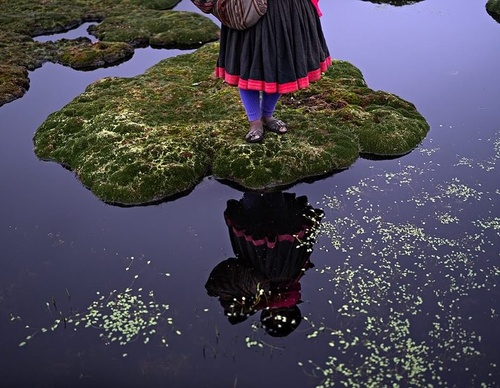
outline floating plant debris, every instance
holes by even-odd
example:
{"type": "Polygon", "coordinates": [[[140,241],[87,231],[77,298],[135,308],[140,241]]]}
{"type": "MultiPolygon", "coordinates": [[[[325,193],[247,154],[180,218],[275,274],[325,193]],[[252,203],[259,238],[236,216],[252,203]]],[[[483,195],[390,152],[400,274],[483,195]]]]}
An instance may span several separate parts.
{"type": "MultiPolygon", "coordinates": [[[[421,167],[401,165],[400,172],[378,173],[336,195],[325,196],[321,204],[326,213],[319,239],[323,250],[341,264],[316,269],[329,283],[324,288],[332,313],[319,319],[309,318],[311,329],[306,338],[316,341],[317,346],[329,347],[327,359],[300,361],[298,366],[322,380],[318,387],[347,386],[351,387],[397,385],[410,386],[452,385],[459,384],[479,386],[493,386],[500,373],[497,366],[498,352],[498,322],[500,266],[498,248],[500,233],[500,217],[491,215],[490,205],[500,201],[498,189],[490,189],[473,178],[468,183],[455,177],[438,183],[430,160],[421,167]],[[394,201],[388,203],[381,193],[395,194],[394,201]],[[420,187],[433,188],[422,191],[420,187]]],[[[476,179],[481,173],[485,183],[493,179],[492,174],[499,159],[499,143],[497,139],[492,142],[495,153],[485,163],[460,156],[455,168],[472,168],[476,179]]],[[[434,153],[421,149],[422,154],[430,157],[434,153]]]]}
{"type": "MultiPolygon", "coordinates": [[[[99,337],[108,345],[114,343],[125,345],[139,340],[147,345],[154,337],[161,346],[168,346],[167,336],[163,330],[159,330],[160,323],[166,323],[176,335],[181,335],[181,331],[174,327],[173,319],[166,315],[169,310],[169,305],[156,301],[154,290],[145,291],[143,287],[133,287],[147,267],[152,263],[149,259],[137,274],[133,275],[131,283],[124,289],[111,291],[106,293],[97,291],[95,300],[88,306],[85,312],[72,313],[73,309],[71,305],[71,295],[69,289],[64,290],[70,303],[70,313],[66,316],[57,307],[55,298],[52,298],[52,303],[47,302],[47,308],[50,314],[56,317],[50,325],[36,330],[29,325],[25,326],[31,333],[18,346],[23,347],[38,334],[52,332],[58,329],[71,329],[75,331],[83,328],[96,329],[100,331],[99,337]]],[[[125,270],[129,271],[135,259],[132,255],[129,264],[125,270]]],[[[11,320],[21,319],[19,317],[12,316],[11,320]]],[[[123,357],[129,355],[124,352],[123,357]]]]}

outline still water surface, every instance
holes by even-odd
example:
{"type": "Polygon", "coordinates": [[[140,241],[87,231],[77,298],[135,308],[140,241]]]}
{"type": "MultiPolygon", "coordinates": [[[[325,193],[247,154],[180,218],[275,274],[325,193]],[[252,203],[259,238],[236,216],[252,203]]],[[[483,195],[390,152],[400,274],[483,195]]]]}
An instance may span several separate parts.
{"type": "MultiPolygon", "coordinates": [[[[394,7],[353,0],[322,1],[324,29],[332,55],[360,67],[370,88],[392,92],[414,103],[432,127],[422,146],[405,157],[388,161],[359,160],[351,169],[312,184],[301,183],[288,190],[326,212],[311,259],[315,266],[300,279],[302,321],[296,330],[283,338],[272,337],[260,326],[258,313],[239,324],[230,325],[217,298],[208,296],[204,285],[216,264],[235,256],[224,217],[228,200],[240,200],[244,193],[207,178],[187,196],[155,206],[123,208],[102,204],[74,178],[72,173],[55,164],[38,161],[32,150],[32,135],[49,114],[60,109],[94,81],[107,76],[132,77],[179,51],[139,49],[129,63],[85,73],[49,63],[30,74],[31,88],[24,97],[0,108],[0,230],[1,252],[0,270],[1,386],[99,386],[110,383],[124,386],[235,387],[284,385],[294,387],[370,384],[435,385],[479,386],[482,381],[493,387],[500,381],[499,279],[500,245],[500,187],[498,181],[500,150],[500,25],[487,14],[481,1],[426,0],[412,6],[394,7]],[[133,318],[146,325],[136,330],[118,325],[133,318]]],[[[183,0],[178,9],[194,10],[189,1],[183,0]]]]}

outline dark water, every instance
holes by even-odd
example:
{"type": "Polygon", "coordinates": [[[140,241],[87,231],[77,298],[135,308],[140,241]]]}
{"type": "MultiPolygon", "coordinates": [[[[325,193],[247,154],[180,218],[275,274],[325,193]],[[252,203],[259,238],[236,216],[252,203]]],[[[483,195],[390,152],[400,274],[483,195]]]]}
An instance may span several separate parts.
{"type": "MultiPolygon", "coordinates": [[[[496,386],[500,383],[499,303],[500,190],[498,174],[500,154],[500,25],[491,18],[480,1],[427,0],[413,6],[393,7],[352,0],[322,1],[323,22],[332,56],[360,67],[370,88],[392,92],[414,103],[432,127],[421,147],[403,158],[389,161],[359,160],[351,169],[312,184],[299,184],[288,191],[306,197],[313,206],[325,210],[322,229],[310,260],[316,265],[300,279],[302,324],[289,335],[278,339],[267,334],[259,322],[259,312],[238,325],[230,325],[217,299],[207,295],[204,285],[215,266],[234,255],[223,214],[228,200],[239,200],[243,194],[212,179],[206,179],[188,196],[156,206],[127,208],[105,205],[79,184],[72,173],[55,164],[38,161],[32,151],[32,135],[49,114],[67,104],[90,83],[105,76],[134,76],[177,51],[138,50],[131,61],[117,67],[82,73],[50,63],[30,74],[31,88],[23,98],[0,108],[0,258],[0,386],[102,386],[235,387],[284,385],[294,387],[346,385],[351,386],[414,385],[496,386]],[[119,326],[135,319],[146,325],[141,328],[119,326]],[[83,327],[91,319],[94,327],[83,327]]],[[[185,0],[179,9],[193,9],[185,0]]]]}

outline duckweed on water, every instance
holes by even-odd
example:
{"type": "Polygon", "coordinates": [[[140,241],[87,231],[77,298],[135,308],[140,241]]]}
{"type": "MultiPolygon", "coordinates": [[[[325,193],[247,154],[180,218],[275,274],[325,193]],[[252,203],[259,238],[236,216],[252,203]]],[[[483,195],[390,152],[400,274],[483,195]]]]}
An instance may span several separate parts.
{"type": "MultiPolygon", "coordinates": [[[[26,328],[32,332],[18,346],[23,347],[37,334],[53,332],[58,329],[71,329],[75,331],[84,328],[92,328],[101,331],[99,335],[106,345],[114,343],[121,345],[126,345],[136,341],[141,341],[146,345],[153,339],[162,346],[168,346],[168,341],[165,332],[165,325],[171,327],[171,331],[178,335],[182,335],[180,331],[174,328],[172,318],[166,316],[170,305],[157,302],[153,290],[146,292],[142,287],[132,288],[140,274],[135,274],[131,284],[122,291],[114,290],[106,294],[96,291],[97,300],[93,301],[84,313],[73,313],[66,315],[58,310],[54,299],[53,304],[57,317],[49,327],[35,330],[27,324],[26,328]]],[[[52,315],[51,304],[47,302],[47,308],[52,315]]],[[[128,271],[134,260],[132,256],[130,264],[126,269],[128,271]]],[[[151,262],[149,261],[145,264],[149,266],[151,262]]],[[[15,320],[16,316],[10,319],[15,320]]]]}
{"type": "MultiPolygon", "coordinates": [[[[84,323],[86,328],[90,327],[99,329],[104,331],[100,335],[105,341],[107,345],[115,341],[121,345],[125,345],[141,338],[145,345],[149,342],[149,338],[156,333],[156,328],[165,313],[170,307],[165,304],[159,304],[155,301],[153,291],[149,292],[147,301],[139,291],[128,288],[123,292],[119,293],[115,291],[112,292],[106,297],[102,295],[88,307],[88,312],[78,321],[84,323]]],[[[172,320],[167,318],[166,323],[172,325],[172,320]]]]}
{"type": "MultiPolygon", "coordinates": [[[[499,324],[498,306],[500,273],[498,243],[500,236],[500,217],[491,215],[491,207],[499,201],[497,189],[490,189],[475,180],[471,183],[452,178],[447,182],[434,183],[433,164],[430,160],[424,167],[402,166],[400,173],[381,173],[365,179],[337,196],[325,196],[322,205],[327,210],[319,241],[324,243],[323,250],[331,252],[344,263],[336,267],[331,265],[316,270],[331,284],[324,288],[332,314],[319,320],[305,319],[312,326],[308,338],[329,349],[327,359],[300,361],[298,366],[322,380],[318,387],[347,386],[352,387],[377,386],[452,386],[457,384],[467,386],[493,386],[500,375],[497,363],[499,324]],[[398,196],[393,203],[379,202],[380,193],[390,194],[396,187],[398,196]],[[435,187],[432,191],[420,192],[418,187],[435,187]]],[[[497,138],[493,143],[495,153],[488,161],[489,168],[484,169],[482,163],[461,157],[456,168],[474,169],[474,177],[489,182],[500,158],[497,138]]],[[[422,155],[433,154],[423,149],[422,155]]]]}

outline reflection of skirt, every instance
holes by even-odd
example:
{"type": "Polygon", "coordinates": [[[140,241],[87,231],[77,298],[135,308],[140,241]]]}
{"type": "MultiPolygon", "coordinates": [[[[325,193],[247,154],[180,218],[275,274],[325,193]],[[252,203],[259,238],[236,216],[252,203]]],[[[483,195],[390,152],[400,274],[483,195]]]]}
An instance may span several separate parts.
{"type": "Polygon", "coordinates": [[[309,205],[305,196],[296,197],[293,193],[278,193],[256,194],[246,193],[241,201],[230,200],[224,214],[229,231],[232,246],[235,253],[240,260],[247,262],[268,278],[272,280],[298,279],[307,268],[311,265],[309,261],[313,243],[311,239],[323,216],[322,210],[316,209],[309,205]]]}
{"type": "Polygon", "coordinates": [[[310,82],[317,81],[331,64],[331,60],[317,13],[310,0],[268,0],[268,10],[258,23],[249,29],[242,31],[235,30],[222,26],[220,42],[220,50],[216,70],[216,76],[223,79],[229,84],[244,89],[264,91],[270,93],[289,93],[308,86],[310,82]]]}

